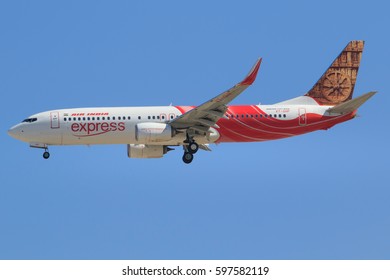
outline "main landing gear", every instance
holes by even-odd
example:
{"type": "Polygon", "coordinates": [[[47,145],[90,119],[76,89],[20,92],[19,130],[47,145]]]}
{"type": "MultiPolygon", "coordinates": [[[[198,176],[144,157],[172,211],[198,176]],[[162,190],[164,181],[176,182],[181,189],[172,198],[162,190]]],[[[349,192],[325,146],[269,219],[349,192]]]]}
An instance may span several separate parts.
{"type": "Polygon", "coordinates": [[[189,152],[185,151],[182,159],[184,163],[188,164],[192,162],[194,157],[193,154],[192,154],[189,152]]]}
{"type": "Polygon", "coordinates": [[[194,157],[194,154],[198,151],[199,147],[199,146],[187,133],[187,138],[184,142],[189,144],[183,146],[184,152],[183,158],[182,158],[184,163],[188,164],[192,162],[194,157]]]}

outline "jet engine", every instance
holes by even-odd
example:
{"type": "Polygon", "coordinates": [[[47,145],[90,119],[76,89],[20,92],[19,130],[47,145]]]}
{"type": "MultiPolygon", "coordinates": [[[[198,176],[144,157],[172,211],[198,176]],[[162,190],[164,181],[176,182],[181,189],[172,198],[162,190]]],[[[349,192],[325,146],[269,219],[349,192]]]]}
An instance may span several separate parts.
{"type": "Polygon", "coordinates": [[[161,145],[154,145],[134,144],[128,144],[127,147],[127,154],[129,158],[160,158],[169,151],[172,150],[169,147],[161,145]]]}
{"type": "Polygon", "coordinates": [[[174,130],[169,124],[163,123],[155,123],[149,122],[147,123],[140,123],[136,125],[136,132],[135,136],[137,141],[143,143],[147,143],[156,142],[167,141],[171,140],[175,133],[174,134],[174,130]]]}

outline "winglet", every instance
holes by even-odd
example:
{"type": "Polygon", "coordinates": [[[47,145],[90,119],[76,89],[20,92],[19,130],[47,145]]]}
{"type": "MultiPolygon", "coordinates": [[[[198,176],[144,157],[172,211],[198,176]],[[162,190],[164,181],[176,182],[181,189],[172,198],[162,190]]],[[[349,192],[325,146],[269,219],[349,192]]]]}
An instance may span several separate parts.
{"type": "Polygon", "coordinates": [[[252,85],[252,84],[255,80],[261,64],[262,58],[259,58],[248,74],[245,78],[240,84],[241,85],[252,85]]]}

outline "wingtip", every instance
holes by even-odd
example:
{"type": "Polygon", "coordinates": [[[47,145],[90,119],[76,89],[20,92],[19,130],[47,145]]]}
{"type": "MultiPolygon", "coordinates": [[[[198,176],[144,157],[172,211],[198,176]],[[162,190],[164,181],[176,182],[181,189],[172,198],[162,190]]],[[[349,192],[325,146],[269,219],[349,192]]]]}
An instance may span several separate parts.
{"type": "Polygon", "coordinates": [[[257,74],[259,70],[262,59],[263,58],[259,58],[246,77],[240,84],[243,85],[252,85],[255,80],[257,76],[257,74]]]}

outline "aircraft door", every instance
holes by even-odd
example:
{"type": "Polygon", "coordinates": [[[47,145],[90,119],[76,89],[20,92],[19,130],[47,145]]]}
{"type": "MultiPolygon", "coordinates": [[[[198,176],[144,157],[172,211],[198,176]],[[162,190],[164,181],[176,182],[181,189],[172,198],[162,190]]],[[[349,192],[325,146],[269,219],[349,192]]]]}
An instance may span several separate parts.
{"type": "Polygon", "coordinates": [[[301,126],[305,126],[307,123],[306,113],[306,109],[304,108],[300,108],[298,109],[299,121],[299,125],[301,126]]]}
{"type": "Polygon", "coordinates": [[[60,128],[59,115],[59,113],[57,112],[50,112],[50,118],[51,128],[54,129],[60,128]]]}

